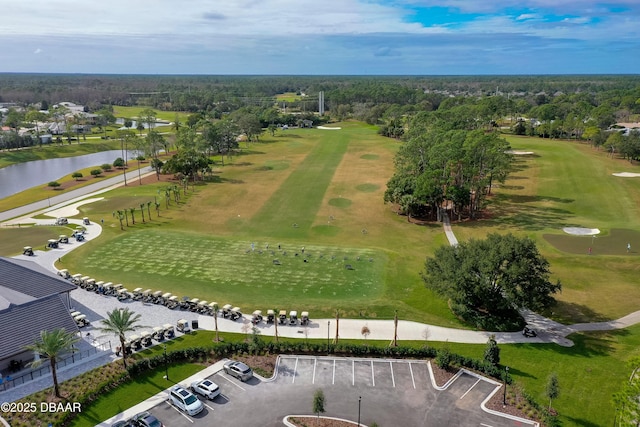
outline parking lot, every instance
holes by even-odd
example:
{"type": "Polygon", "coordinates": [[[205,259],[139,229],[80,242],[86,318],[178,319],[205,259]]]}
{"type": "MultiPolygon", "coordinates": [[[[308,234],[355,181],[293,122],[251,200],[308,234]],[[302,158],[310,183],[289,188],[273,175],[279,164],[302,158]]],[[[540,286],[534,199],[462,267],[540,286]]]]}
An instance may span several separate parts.
{"type": "Polygon", "coordinates": [[[467,373],[460,375],[443,391],[433,387],[427,363],[422,361],[295,356],[282,356],[279,361],[274,378],[266,381],[255,377],[244,383],[219,371],[208,378],[220,386],[221,394],[212,401],[204,400],[205,408],[200,414],[190,417],[164,401],[152,408],[151,412],[167,426],[202,426],[214,424],[252,427],[257,426],[282,426],[283,417],[290,414],[311,414],[313,394],[318,388],[325,392],[327,415],[353,420],[358,420],[358,401],[361,396],[361,419],[363,424],[377,423],[381,426],[442,426],[446,425],[492,427],[523,426],[522,422],[487,413],[481,409],[481,403],[499,387],[499,383],[467,373]]]}

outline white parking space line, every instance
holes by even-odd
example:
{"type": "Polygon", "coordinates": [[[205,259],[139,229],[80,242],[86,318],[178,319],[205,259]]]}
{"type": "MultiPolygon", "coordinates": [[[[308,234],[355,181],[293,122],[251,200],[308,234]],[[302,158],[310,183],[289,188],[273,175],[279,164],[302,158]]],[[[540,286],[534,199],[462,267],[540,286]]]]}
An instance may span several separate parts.
{"type": "Polygon", "coordinates": [[[480,378],[458,399],[460,400],[464,398],[481,380],[480,378]]]}
{"type": "Polygon", "coordinates": [[[312,384],[315,384],[316,366],[317,364],[317,358],[314,358],[313,377],[312,375],[312,384]]]}
{"type": "Polygon", "coordinates": [[[374,369],[373,360],[369,363],[371,363],[371,367],[372,383],[373,387],[375,387],[375,378],[374,369]]]}
{"type": "Polygon", "coordinates": [[[410,371],[413,387],[415,390],[416,386],[414,376],[412,368],[412,365],[410,361],[409,364],[410,371]]]}
{"type": "Polygon", "coordinates": [[[194,422],[191,418],[186,415],[180,410],[174,406],[174,405],[167,401],[167,404],[177,412],[189,421],[189,422],[194,423],[194,422]]]}
{"type": "Polygon", "coordinates": [[[216,410],[215,409],[207,404],[203,402],[202,402],[204,406],[211,410],[212,411],[216,410]]]}
{"type": "Polygon", "coordinates": [[[295,378],[297,370],[298,358],[295,359],[294,371],[292,377],[292,384],[295,383],[295,378]]]}
{"type": "Polygon", "coordinates": [[[352,386],[355,385],[355,362],[356,361],[352,360],[352,386]]]}
{"type": "Polygon", "coordinates": [[[393,365],[391,361],[389,361],[391,373],[391,377],[393,386],[395,389],[395,381],[394,376],[393,365]]]}
{"type": "Polygon", "coordinates": [[[333,363],[333,369],[332,380],[332,384],[335,384],[335,371],[336,361],[334,358],[333,363]]]}
{"type": "Polygon", "coordinates": [[[221,393],[217,396],[221,397],[227,401],[227,402],[231,400],[227,397],[227,396],[222,393],[221,393]]]}
{"type": "Polygon", "coordinates": [[[224,376],[220,376],[220,378],[222,378],[244,391],[245,391],[245,389],[239,385],[237,384],[233,381],[229,379],[224,376]]]}
{"type": "Polygon", "coordinates": [[[492,427],[494,426],[490,425],[484,423],[480,423],[480,426],[487,427],[492,427]]]}

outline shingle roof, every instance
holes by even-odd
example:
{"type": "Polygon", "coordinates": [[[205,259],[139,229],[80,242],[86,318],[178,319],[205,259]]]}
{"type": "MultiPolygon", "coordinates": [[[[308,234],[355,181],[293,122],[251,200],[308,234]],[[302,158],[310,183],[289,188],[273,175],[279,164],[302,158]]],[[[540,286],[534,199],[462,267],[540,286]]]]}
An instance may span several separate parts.
{"type": "Polygon", "coordinates": [[[30,261],[22,261],[0,257],[0,287],[4,287],[30,296],[36,298],[40,298],[58,294],[76,289],[76,286],[41,267],[35,263],[30,261]]]}
{"type": "Polygon", "coordinates": [[[78,328],[70,314],[68,309],[59,295],[52,295],[25,304],[12,306],[8,309],[0,311],[0,360],[22,353],[25,346],[38,342],[41,330],[51,330],[62,328],[69,332],[78,333],[78,328]]]}

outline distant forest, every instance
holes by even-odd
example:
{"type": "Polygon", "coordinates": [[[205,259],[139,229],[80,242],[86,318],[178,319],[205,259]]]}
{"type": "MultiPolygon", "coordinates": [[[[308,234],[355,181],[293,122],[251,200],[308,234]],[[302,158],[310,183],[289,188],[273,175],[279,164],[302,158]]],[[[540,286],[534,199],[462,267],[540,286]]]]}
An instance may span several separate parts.
{"type": "Polygon", "coordinates": [[[35,74],[0,74],[0,102],[14,102],[25,106],[37,103],[51,104],[66,100],[87,106],[96,111],[105,105],[146,105],[156,109],[195,112],[211,111],[230,112],[245,106],[270,107],[274,105],[276,95],[289,92],[308,95],[302,100],[289,102],[293,108],[309,111],[317,111],[317,98],[320,91],[325,93],[325,109],[335,111],[341,104],[344,113],[372,123],[391,106],[402,108],[405,113],[437,110],[445,99],[457,97],[474,98],[497,96],[505,99],[506,113],[527,113],[528,109],[558,100],[574,103],[583,102],[585,107],[597,107],[605,105],[616,111],[625,110],[631,114],[640,113],[640,75],[485,76],[244,76],[133,75],[35,74]],[[367,110],[374,117],[361,117],[367,110]]]}

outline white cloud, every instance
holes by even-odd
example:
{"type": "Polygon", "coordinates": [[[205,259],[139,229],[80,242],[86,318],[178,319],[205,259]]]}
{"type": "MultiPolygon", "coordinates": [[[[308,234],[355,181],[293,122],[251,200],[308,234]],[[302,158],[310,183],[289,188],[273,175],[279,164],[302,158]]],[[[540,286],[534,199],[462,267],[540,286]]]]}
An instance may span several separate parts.
{"type": "Polygon", "coordinates": [[[39,48],[38,48],[33,52],[35,54],[39,54],[43,51],[39,48]]]}

